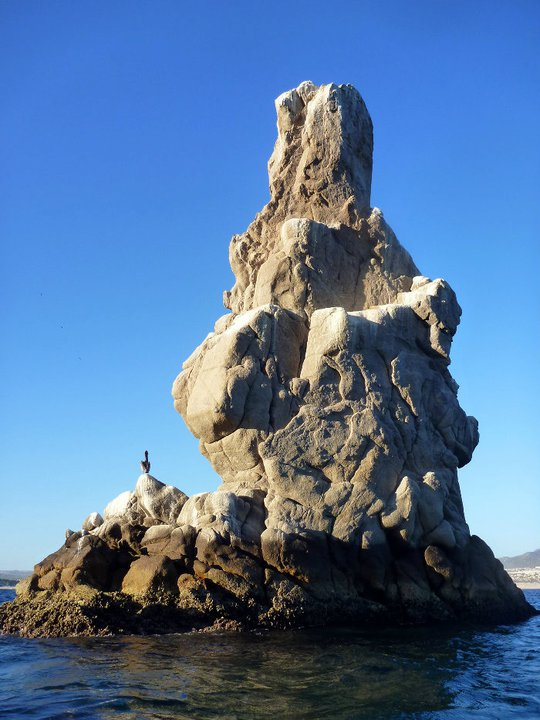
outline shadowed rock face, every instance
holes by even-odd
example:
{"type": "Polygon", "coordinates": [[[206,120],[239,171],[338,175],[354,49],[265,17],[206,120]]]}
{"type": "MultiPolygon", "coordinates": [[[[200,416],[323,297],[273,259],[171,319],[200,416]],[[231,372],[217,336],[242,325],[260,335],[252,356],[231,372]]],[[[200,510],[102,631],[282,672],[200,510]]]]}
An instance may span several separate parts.
{"type": "Polygon", "coordinates": [[[353,87],[306,83],[276,99],[278,138],[269,165],[271,199],[244,234],[231,240],[230,261],[237,281],[224,300],[229,310],[184,365],[173,386],[174,404],[224,483],[217,491],[189,497],[143,472],[134,491],[123,493],[106,507],[103,518],[95,512],[85,523],[83,533],[71,533],[62,549],[39,564],[22,591],[74,591],[82,584],[137,597],[165,592],[176,607],[212,621],[217,617],[235,618],[251,624],[278,625],[369,618],[416,621],[464,617],[510,621],[528,616],[532,610],[484,542],[468,533],[456,471],[470,460],[478,439],[477,421],[462,411],[448,366],[451,342],[462,314],[453,291],[444,280],[424,278],[370,199],[373,139],[371,119],[360,95],[353,87]]]}

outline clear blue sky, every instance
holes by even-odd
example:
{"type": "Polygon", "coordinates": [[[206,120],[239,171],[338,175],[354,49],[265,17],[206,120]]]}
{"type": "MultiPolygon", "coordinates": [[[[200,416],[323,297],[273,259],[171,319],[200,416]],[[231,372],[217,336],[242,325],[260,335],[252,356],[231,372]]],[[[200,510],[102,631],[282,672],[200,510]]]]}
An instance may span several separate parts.
{"type": "Polygon", "coordinates": [[[219,481],[175,411],[170,396],[171,383],[184,361],[222,313],[221,292],[233,284],[227,258],[230,235],[243,230],[268,199],[266,164],[275,140],[274,97],[304,80],[354,84],[363,95],[375,124],[375,157],[372,205],[380,207],[424,274],[449,280],[465,312],[454,343],[452,368],[465,410],[480,420],[481,441],[472,462],[460,475],[468,523],[500,554],[516,554],[540,546],[539,333],[540,132],[540,4],[535,0],[374,0],[350,2],[223,2],[3,0],[0,6],[0,216],[2,284],[0,569],[28,568],[62,543],[65,527],[79,528],[86,515],[135,483],[143,450],[149,448],[155,476],[190,493],[215,489],[219,481]]]}

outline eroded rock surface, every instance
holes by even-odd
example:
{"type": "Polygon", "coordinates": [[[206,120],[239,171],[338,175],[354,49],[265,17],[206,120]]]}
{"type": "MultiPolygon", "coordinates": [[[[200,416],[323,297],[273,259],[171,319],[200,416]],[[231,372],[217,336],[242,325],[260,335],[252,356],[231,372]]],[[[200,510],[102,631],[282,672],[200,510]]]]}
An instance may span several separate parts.
{"type": "Polygon", "coordinates": [[[372,124],[360,94],[351,86],[305,84],[277,98],[278,138],[269,165],[271,200],[244,233],[231,240],[230,260],[237,282],[224,298],[229,310],[184,365],[173,386],[174,405],[200,443],[201,450],[224,480],[218,491],[189,497],[143,472],[134,490],[122,493],[100,514],[89,515],[80,533],[70,533],[63,548],[36,566],[34,575],[21,589],[21,604],[40,592],[74,592],[83,585],[135,598],[159,596],[199,622],[228,618],[232,621],[271,627],[338,620],[423,621],[462,617],[507,621],[526,617],[533,611],[485,544],[468,531],[456,471],[469,462],[478,440],[477,421],[462,410],[448,366],[451,343],[462,313],[454,293],[445,280],[423,277],[378,210],[371,208],[372,124]]]}

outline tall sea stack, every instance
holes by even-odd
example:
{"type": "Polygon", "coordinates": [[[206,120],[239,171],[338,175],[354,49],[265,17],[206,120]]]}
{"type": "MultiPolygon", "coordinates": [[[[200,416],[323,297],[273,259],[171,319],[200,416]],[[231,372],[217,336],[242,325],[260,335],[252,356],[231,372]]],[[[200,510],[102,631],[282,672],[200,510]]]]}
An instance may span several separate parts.
{"type": "Polygon", "coordinates": [[[20,587],[17,601],[0,609],[0,629],[29,635],[161,631],[202,625],[284,627],[335,622],[422,622],[462,619],[498,622],[524,619],[534,612],[486,544],[468,531],[456,471],[469,462],[478,440],[477,422],[459,407],[456,384],[448,370],[451,343],[462,312],[448,282],[423,276],[370,199],[373,140],[372,122],[360,94],[351,86],[303,84],[276,99],[278,137],[269,164],[271,199],[243,234],[232,237],[229,257],[237,282],[223,297],[228,311],[183,366],[173,386],[174,404],[224,483],[217,491],[188,497],[143,472],[134,488],[112,501],[102,516],[93,512],[80,532],[69,533],[64,546],[36,566],[34,575],[20,587]],[[56,608],[55,619],[35,623],[36,608],[56,608]]]}

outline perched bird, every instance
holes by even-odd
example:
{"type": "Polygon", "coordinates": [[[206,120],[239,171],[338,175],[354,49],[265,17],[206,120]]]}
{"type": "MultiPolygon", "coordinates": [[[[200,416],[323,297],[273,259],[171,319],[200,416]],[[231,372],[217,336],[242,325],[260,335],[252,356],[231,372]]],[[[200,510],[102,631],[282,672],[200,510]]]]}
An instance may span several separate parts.
{"type": "Polygon", "coordinates": [[[145,454],[145,459],[140,462],[140,465],[143,473],[149,473],[150,469],[150,462],[148,456],[148,452],[146,449],[145,454]]]}

